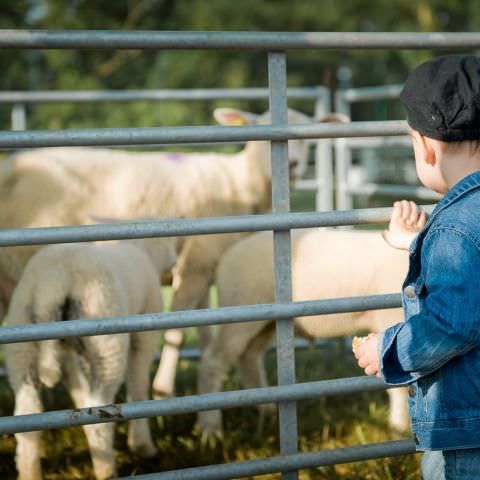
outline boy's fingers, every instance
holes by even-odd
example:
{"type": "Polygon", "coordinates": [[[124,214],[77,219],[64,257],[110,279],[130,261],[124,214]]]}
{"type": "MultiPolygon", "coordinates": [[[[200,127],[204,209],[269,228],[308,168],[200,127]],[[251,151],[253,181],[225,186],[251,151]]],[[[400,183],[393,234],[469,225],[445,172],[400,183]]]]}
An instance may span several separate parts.
{"type": "Polygon", "coordinates": [[[416,222],[417,222],[419,213],[417,205],[413,202],[410,202],[410,207],[411,211],[409,219],[413,226],[416,222]]]}
{"type": "Polygon", "coordinates": [[[368,375],[373,375],[377,373],[378,369],[375,367],[371,365],[368,365],[364,370],[365,374],[368,375]]]}
{"type": "Polygon", "coordinates": [[[423,228],[423,227],[426,223],[426,212],[423,210],[422,210],[418,220],[417,225],[419,228],[423,228]]]}
{"type": "Polygon", "coordinates": [[[393,211],[391,216],[391,220],[394,221],[399,220],[397,219],[401,218],[402,212],[401,202],[394,202],[393,207],[393,211]]]}
{"type": "Polygon", "coordinates": [[[364,356],[360,356],[357,363],[362,368],[364,368],[368,366],[368,362],[364,356]]]}
{"type": "Polygon", "coordinates": [[[410,205],[408,201],[407,200],[403,200],[401,201],[402,209],[402,220],[406,222],[410,215],[410,205]]]}

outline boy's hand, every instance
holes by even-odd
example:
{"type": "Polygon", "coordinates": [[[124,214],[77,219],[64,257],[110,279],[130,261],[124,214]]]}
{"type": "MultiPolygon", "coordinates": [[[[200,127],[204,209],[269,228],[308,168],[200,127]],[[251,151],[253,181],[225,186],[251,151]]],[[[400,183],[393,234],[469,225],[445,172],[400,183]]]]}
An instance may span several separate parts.
{"type": "Polygon", "coordinates": [[[354,354],[360,367],[364,369],[366,375],[375,375],[379,378],[381,378],[380,367],[379,369],[378,347],[379,335],[371,332],[363,341],[355,346],[354,350],[354,354]]]}
{"type": "Polygon", "coordinates": [[[423,228],[426,222],[426,215],[424,210],[420,210],[418,206],[412,201],[403,200],[394,203],[393,210],[388,230],[383,230],[382,235],[386,242],[394,248],[408,250],[411,243],[417,235],[423,228]]]}

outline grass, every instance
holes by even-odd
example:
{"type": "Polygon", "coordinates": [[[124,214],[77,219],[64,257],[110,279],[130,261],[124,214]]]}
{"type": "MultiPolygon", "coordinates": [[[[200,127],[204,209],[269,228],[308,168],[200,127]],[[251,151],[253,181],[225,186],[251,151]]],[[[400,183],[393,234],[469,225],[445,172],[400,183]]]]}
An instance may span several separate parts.
{"type": "MultiPolygon", "coordinates": [[[[256,409],[244,407],[224,411],[225,438],[223,442],[213,447],[204,444],[194,432],[195,414],[190,414],[151,419],[151,426],[159,452],[158,458],[147,462],[132,455],[127,450],[127,424],[117,423],[115,443],[119,477],[211,464],[247,460],[279,454],[276,418],[261,418],[256,409]]],[[[298,402],[299,450],[303,452],[344,447],[409,437],[390,431],[387,424],[388,408],[386,392],[371,392],[342,397],[326,397],[298,402]]],[[[81,428],[72,428],[44,432],[43,441],[45,456],[43,463],[45,480],[94,479],[86,441],[81,428]]],[[[304,470],[299,473],[300,480],[412,480],[420,478],[418,454],[304,470]]],[[[360,375],[361,371],[354,365],[353,358],[338,347],[338,342],[329,346],[311,350],[298,351],[296,355],[297,379],[301,382],[360,375]]],[[[195,394],[198,362],[181,359],[177,373],[176,388],[178,396],[195,394]]],[[[2,435],[0,439],[0,480],[12,480],[16,478],[14,462],[15,441],[13,435],[2,435]]],[[[45,394],[45,405],[47,410],[71,408],[71,403],[61,386],[45,394]]],[[[0,380],[0,415],[10,415],[13,409],[13,396],[3,376],[0,380]]],[[[313,210],[314,194],[310,192],[294,192],[292,199],[292,211],[313,210]]],[[[275,356],[271,352],[265,357],[270,384],[276,383],[275,356]]],[[[235,370],[227,381],[226,389],[240,389],[235,370]]],[[[196,342],[195,331],[188,329],[186,344],[191,345],[196,342]]],[[[171,289],[164,288],[165,304],[170,305],[171,289]]],[[[267,480],[280,479],[279,473],[260,477],[267,480]]],[[[123,390],[119,395],[118,402],[126,401],[123,390]]],[[[214,288],[212,290],[212,304],[216,305],[214,288]]]]}
{"type": "MultiPolygon", "coordinates": [[[[131,455],[126,446],[126,423],[117,424],[115,446],[120,477],[202,465],[246,460],[279,454],[276,419],[268,417],[261,419],[256,409],[244,407],[224,411],[225,437],[224,442],[213,447],[202,444],[201,440],[193,431],[196,415],[190,414],[152,419],[151,424],[160,454],[154,461],[146,461],[131,455]]],[[[398,439],[403,437],[388,430],[387,422],[388,406],[386,392],[358,393],[347,397],[328,397],[298,402],[299,451],[311,451],[398,439]]],[[[46,480],[93,479],[92,471],[85,438],[81,428],[71,428],[47,431],[43,434],[45,451],[44,472],[46,480]]],[[[366,479],[371,480],[411,480],[419,478],[419,456],[415,455],[347,464],[300,471],[300,480],[366,479]]],[[[309,381],[358,375],[361,373],[350,358],[335,343],[331,346],[297,352],[297,381],[309,381]]],[[[14,456],[15,443],[12,435],[2,435],[0,439],[0,479],[5,480],[15,479],[14,456]]],[[[176,385],[178,396],[195,394],[195,382],[198,362],[183,359],[179,366],[176,385]]],[[[46,396],[46,409],[71,408],[70,402],[60,386],[46,396]]],[[[0,387],[0,414],[5,415],[12,413],[13,398],[3,377],[0,387]]],[[[265,359],[270,382],[275,384],[275,356],[270,352],[265,359]]],[[[227,382],[226,389],[240,388],[235,370],[227,382]]],[[[279,479],[281,475],[273,474],[260,477],[264,479],[279,479]]],[[[124,401],[124,393],[120,392],[118,401],[124,401]]]]}

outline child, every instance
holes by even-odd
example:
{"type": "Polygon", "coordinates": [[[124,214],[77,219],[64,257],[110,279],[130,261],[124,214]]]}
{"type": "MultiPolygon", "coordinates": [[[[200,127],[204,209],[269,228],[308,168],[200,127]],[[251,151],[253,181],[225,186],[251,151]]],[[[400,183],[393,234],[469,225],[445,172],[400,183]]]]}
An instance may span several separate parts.
{"type": "Polygon", "coordinates": [[[411,250],[409,270],[403,286],[402,300],[406,321],[387,329],[383,334],[371,334],[354,350],[358,363],[367,375],[377,375],[392,385],[409,385],[409,407],[414,437],[418,450],[426,452],[422,461],[422,475],[425,480],[480,479],[480,58],[472,55],[448,55],[433,59],[417,67],[408,78],[401,95],[411,132],[418,177],[425,186],[445,195],[437,205],[428,221],[413,202],[396,202],[388,229],[383,236],[393,247],[411,250]]]}

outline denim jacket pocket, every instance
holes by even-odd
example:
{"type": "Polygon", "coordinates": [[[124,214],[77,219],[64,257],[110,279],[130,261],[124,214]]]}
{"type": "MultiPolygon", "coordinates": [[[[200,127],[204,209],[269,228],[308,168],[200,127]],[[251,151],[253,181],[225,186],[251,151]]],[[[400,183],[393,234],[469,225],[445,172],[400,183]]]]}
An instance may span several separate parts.
{"type": "MultiPolygon", "coordinates": [[[[420,390],[420,398],[417,399],[422,406],[423,421],[431,421],[435,418],[442,416],[444,411],[442,370],[439,369],[424,377],[418,381],[418,383],[420,390]]],[[[417,405],[417,416],[419,413],[418,409],[419,405],[417,405]]]]}

